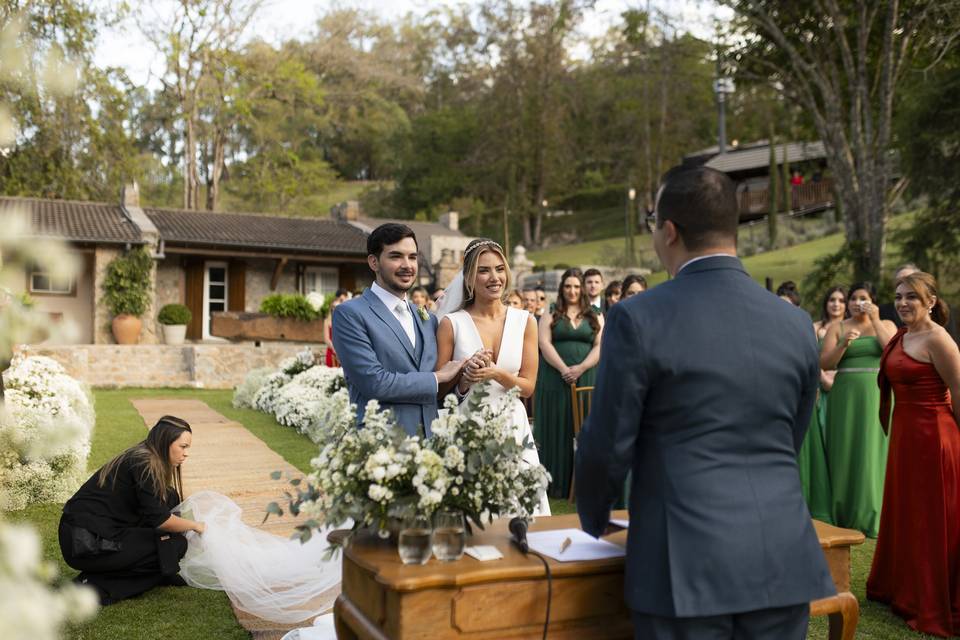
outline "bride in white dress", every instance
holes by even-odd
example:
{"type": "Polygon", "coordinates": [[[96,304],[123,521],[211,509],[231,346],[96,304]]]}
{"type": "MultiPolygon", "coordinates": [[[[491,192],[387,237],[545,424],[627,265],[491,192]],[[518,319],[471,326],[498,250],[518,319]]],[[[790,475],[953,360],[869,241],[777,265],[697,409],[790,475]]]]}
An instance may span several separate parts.
{"type": "MultiPolygon", "coordinates": [[[[516,387],[523,398],[533,396],[539,361],[537,324],[527,311],[507,306],[503,301],[510,286],[510,274],[505,255],[499,244],[489,239],[477,239],[469,243],[464,253],[464,268],[447,289],[437,314],[441,318],[437,333],[438,369],[453,359],[468,359],[462,374],[455,383],[458,397],[468,398],[476,384],[483,381],[491,381],[486,402],[509,402],[518,445],[533,437],[524,405],[518,398],[507,398],[507,390],[516,387]]],[[[540,465],[536,448],[524,449],[523,457],[529,464],[540,465]]],[[[549,504],[545,492],[534,515],[551,515],[549,504]]],[[[441,395],[455,388],[440,388],[441,395]]]]}

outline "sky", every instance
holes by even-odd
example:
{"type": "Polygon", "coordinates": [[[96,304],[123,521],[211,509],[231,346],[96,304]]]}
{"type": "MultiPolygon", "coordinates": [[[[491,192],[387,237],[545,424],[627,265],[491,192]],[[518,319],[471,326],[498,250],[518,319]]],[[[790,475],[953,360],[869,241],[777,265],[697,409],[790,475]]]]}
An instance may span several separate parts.
{"type": "MultiPolygon", "coordinates": [[[[352,7],[370,10],[388,19],[396,19],[410,12],[420,16],[432,9],[463,4],[463,0],[380,0],[352,0],[337,2],[326,0],[266,0],[264,7],[248,34],[275,43],[292,38],[307,38],[312,31],[317,17],[334,7],[352,7]]],[[[140,36],[135,21],[131,18],[119,25],[101,32],[96,49],[95,60],[99,67],[115,66],[124,68],[132,81],[138,85],[156,86],[158,77],[162,70],[162,61],[155,53],[151,45],[140,36]]],[[[667,13],[677,23],[700,37],[712,38],[714,19],[729,20],[730,10],[719,8],[710,0],[650,0],[651,6],[667,13]]],[[[595,36],[604,33],[623,11],[632,8],[646,8],[648,0],[597,0],[593,9],[586,15],[581,29],[586,35],[595,36]]],[[[155,0],[154,5],[162,6],[165,0],[155,0]]],[[[101,0],[104,6],[111,4],[111,0],[101,0]]]]}

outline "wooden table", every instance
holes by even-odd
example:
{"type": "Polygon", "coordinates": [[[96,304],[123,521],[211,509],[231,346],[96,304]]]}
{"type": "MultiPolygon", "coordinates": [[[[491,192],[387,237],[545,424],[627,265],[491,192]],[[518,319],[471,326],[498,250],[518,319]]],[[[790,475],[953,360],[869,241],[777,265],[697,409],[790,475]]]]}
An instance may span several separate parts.
{"type": "MultiPolygon", "coordinates": [[[[501,560],[482,563],[466,556],[458,562],[442,563],[434,559],[424,566],[402,565],[394,545],[369,535],[358,534],[344,552],[342,592],[334,608],[337,633],[339,640],[362,640],[526,639],[541,638],[547,599],[547,583],[543,564],[535,556],[523,556],[510,542],[505,518],[473,536],[470,545],[494,544],[505,557],[501,560]]],[[[549,560],[554,582],[548,638],[557,640],[589,638],[598,640],[633,638],[632,622],[623,597],[623,557],[599,561],[563,563],[549,560]]],[[[830,639],[852,639],[858,617],[857,599],[849,593],[850,573],[850,545],[863,542],[863,534],[814,522],[840,595],[811,603],[812,615],[830,615],[830,639]]],[[[580,527],[575,514],[538,519],[531,531],[580,527]]],[[[625,530],[606,538],[625,545],[625,530]]],[[[626,510],[612,516],[626,519],[626,510]]]]}

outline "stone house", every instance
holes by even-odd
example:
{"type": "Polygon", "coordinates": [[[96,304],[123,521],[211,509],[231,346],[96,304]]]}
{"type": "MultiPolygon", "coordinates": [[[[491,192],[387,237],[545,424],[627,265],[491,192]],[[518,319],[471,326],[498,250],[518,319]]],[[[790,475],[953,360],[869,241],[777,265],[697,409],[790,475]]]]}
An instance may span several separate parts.
{"type": "Polygon", "coordinates": [[[76,326],[76,344],[113,344],[109,314],[101,299],[103,279],[108,262],[126,250],[139,245],[145,247],[155,259],[150,307],[143,317],[142,345],[161,342],[156,316],[163,304],[184,303],[194,314],[186,337],[194,342],[218,342],[209,332],[211,313],[218,311],[257,311],[263,298],[273,292],[327,293],[341,287],[353,290],[367,286],[373,278],[366,264],[366,233],[353,225],[332,219],[292,218],[140,207],[136,186],[125,188],[118,204],[6,197],[0,198],[0,215],[28,215],[36,235],[64,239],[83,267],[71,282],[55,282],[46,274],[28,269],[21,282],[5,283],[11,290],[28,292],[38,307],[57,319],[69,320],[76,326]]]}
{"type": "Polygon", "coordinates": [[[331,219],[350,224],[368,234],[376,227],[382,224],[393,222],[407,225],[413,230],[417,237],[420,258],[419,263],[419,283],[430,290],[446,287],[461,267],[464,250],[473,237],[466,235],[459,230],[459,213],[454,211],[442,214],[437,222],[431,222],[403,219],[373,218],[364,216],[359,203],[355,201],[349,201],[332,209],[331,219]]]}

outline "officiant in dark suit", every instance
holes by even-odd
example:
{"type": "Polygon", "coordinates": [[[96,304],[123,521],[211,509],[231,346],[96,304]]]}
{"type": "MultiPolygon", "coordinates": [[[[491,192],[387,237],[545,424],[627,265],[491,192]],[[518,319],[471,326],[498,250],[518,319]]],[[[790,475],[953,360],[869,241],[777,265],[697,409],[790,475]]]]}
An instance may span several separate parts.
{"type": "Polygon", "coordinates": [[[783,303],[752,280],[736,256],[738,206],[733,182],[718,170],[674,168],[665,176],[650,223],[656,252],[674,279],[613,306],[608,312],[592,409],[581,434],[576,456],[577,506],[583,529],[596,537],[603,533],[628,471],[632,471],[625,588],[626,603],[633,612],[636,638],[709,640],[740,638],[802,640],[806,633],[810,602],[836,592],[803,498],[796,461],[815,400],[819,376],[817,345],[806,313],[783,303]]]}

